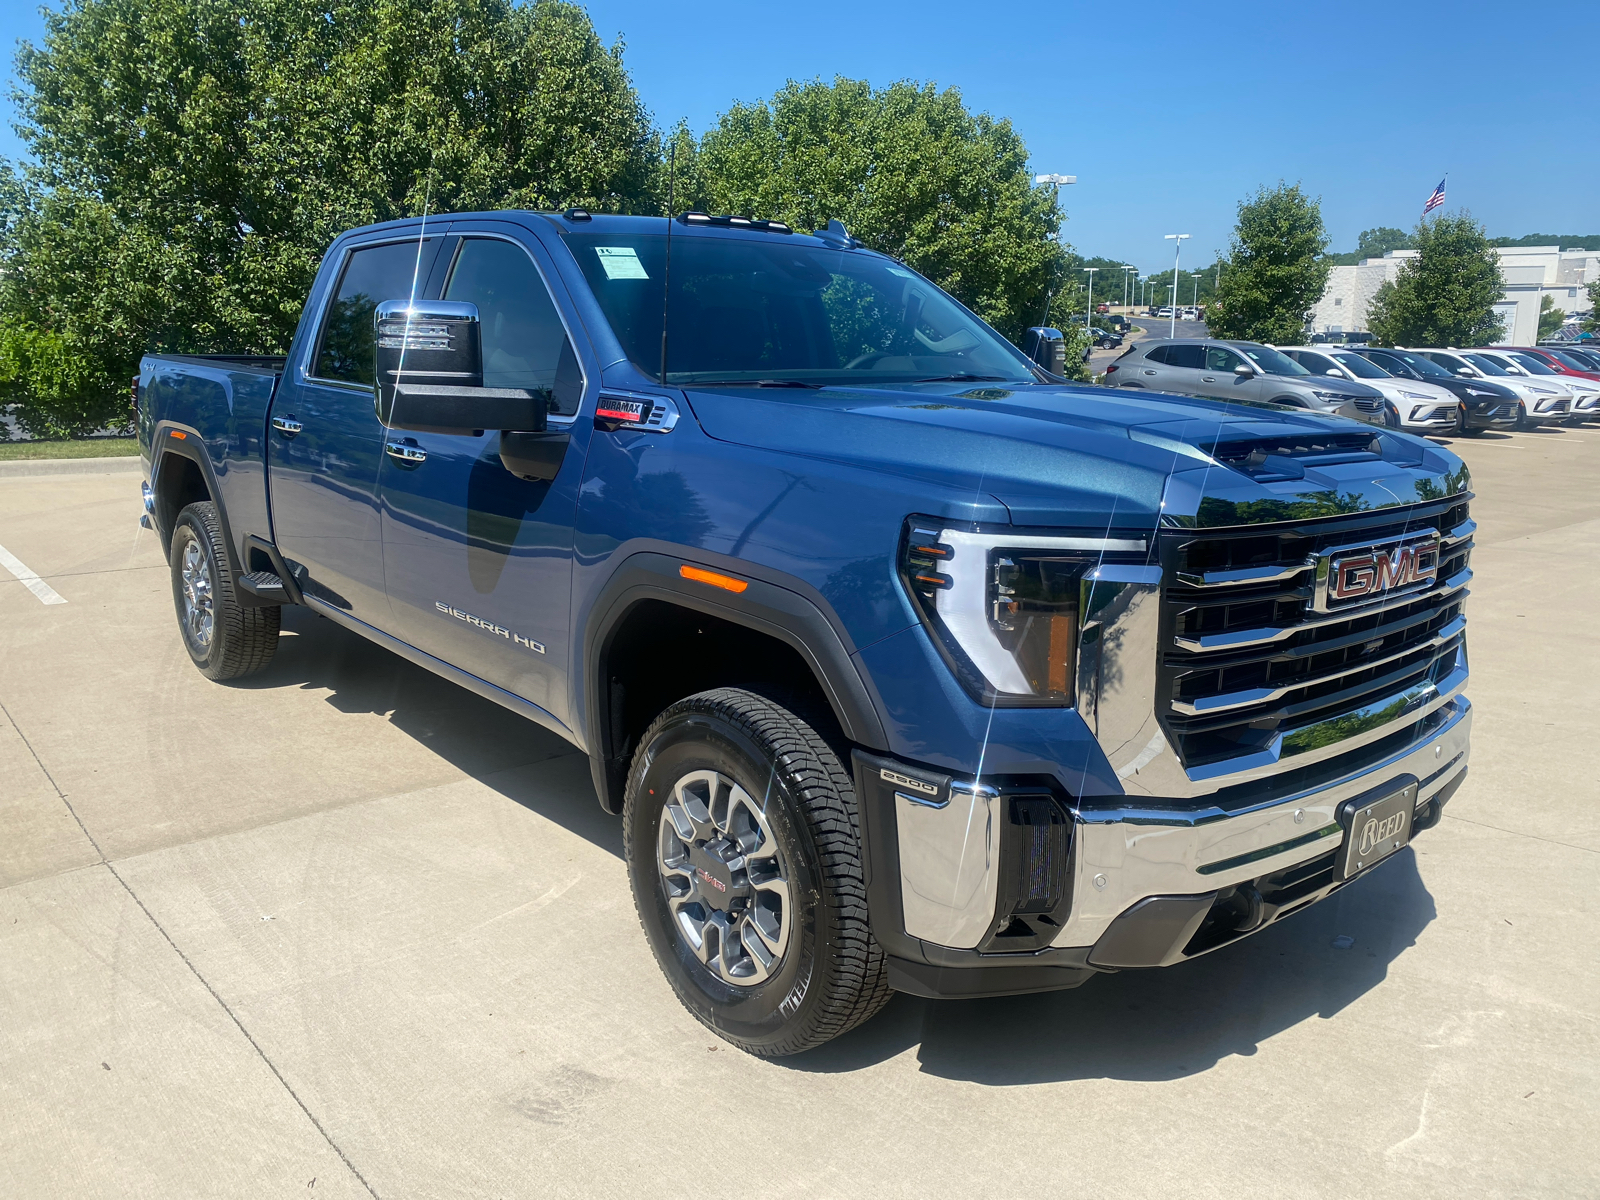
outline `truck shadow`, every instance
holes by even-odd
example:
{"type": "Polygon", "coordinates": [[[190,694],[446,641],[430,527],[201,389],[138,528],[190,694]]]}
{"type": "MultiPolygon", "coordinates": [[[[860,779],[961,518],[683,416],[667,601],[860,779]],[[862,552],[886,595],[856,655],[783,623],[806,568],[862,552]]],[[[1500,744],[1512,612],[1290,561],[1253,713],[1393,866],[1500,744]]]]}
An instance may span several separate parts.
{"type": "Polygon", "coordinates": [[[601,810],[590,785],[586,758],[567,741],[522,717],[437,676],[302,607],[285,606],[278,652],[266,671],[228,685],[244,689],[298,688],[327,692],[327,702],[341,713],[376,713],[469,776],[610,853],[621,856],[621,823],[601,810]],[[581,758],[579,769],[557,759],[581,758]]]}
{"type": "Polygon", "coordinates": [[[993,1087],[1102,1078],[1144,1081],[1169,1080],[1200,1073],[1232,1055],[1252,1056],[1262,1042],[1314,1016],[1328,1020],[1385,979],[1389,966],[1436,916],[1432,898],[1418,874],[1414,852],[1408,848],[1364,879],[1258,935],[1204,957],[1164,970],[1123,972],[1099,977],[1072,991],[974,1001],[930,1001],[901,994],[872,1022],[811,1053],[782,1061],[795,1069],[820,1072],[849,1071],[876,1064],[914,1047],[923,1071],[993,1087]]]}
{"type": "MultiPolygon", "coordinates": [[[[1105,974],[1072,991],[972,1001],[931,1001],[900,994],[876,1019],[817,1050],[778,1062],[795,1070],[824,1073],[860,1070],[915,1049],[921,1068],[930,1074],[994,1086],[1104,1078],[1150,1081],[1174,1079],[1204,1071],[1230,1055],[1252,1055],[1263,1041],[1312,1017],[1330,1018],[1385,979],[1390,963],[1412,944],[1436,913],[1409,848],[1359,882],[1252,938],[1172,969],[1105,974]]],[[[294,687],[327,692],[327,702],[343,713],[378,713],[451,764],[513,801],[620,858],[621,823],[600,811],[581,755],[563,739],[309,612],[288,607],[278,655],[267,670],[231,686],[255,689],[294,687]]]]}

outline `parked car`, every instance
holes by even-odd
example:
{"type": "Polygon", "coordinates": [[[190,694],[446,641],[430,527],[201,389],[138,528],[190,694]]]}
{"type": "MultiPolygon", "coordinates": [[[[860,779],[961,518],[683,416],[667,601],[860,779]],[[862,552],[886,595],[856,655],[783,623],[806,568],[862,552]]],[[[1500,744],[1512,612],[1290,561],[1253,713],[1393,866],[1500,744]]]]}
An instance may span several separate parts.
{"type": "Polygon", "coordinates": [[[1110,312],[1110,307],[1108,303],[1101,303],[1097,305],[1095,310],[1097,314],[1106,314],[1110,312]]]}
{"type": "MultiPolygon", "coordinates": [[[[587,756],[598,802],[621,821],[619,841],[645,941],[685,1007],[717,1036],[758,1055],[791,1055],[870,1019],[895,991],[966,998],[1076,987],[1098,973],[1172,964],[1234,942],[1351,885],[1438,820],[1469,766],[1464,605],[1474,527],[1465,465],[1440,446],[1314,414],[1062,384],[927,279],[852,239],[837,222],[812,236],[740,217],[459,212],[435,227],[411,219],[347,231],[324,254],[286,358],[145,355],[134,391],[147,511],[169,563],[179,643],[205,677],[236,680],[271,662],[285,605],[298,605],[548,729],[587,756]],[[840,280],[859,304],[830,303],[840,280]]],[[[212,728],[142,713],[177,771],[204,771],[212,728]]],[[[540,915],[552,936],[580,936],[594,907],[615,904],[602,877],[557,897],[540,915]]]]}
{"type": "Polygon", "coordinates": [[[1517,356],[1526,356],[1554,371],[1558,382],[1574,394],[1573,415],[1578,420],[1573,423],[1600,418],[1600,356],[1576,347],[1539,346],[1527,348],[1492,347],[1491,352],[1510,356],[1522,366],[1538,375],[1533,366],[1517,356]]]}
{"type": "Polygon", "coordinates": [[[1421,434],[1456,432],[1460,421],[1459,401],[1452,391],[1429,382],[1397,379],[1367,359],[1349,350],[1323,347],[1280,347],[1283,353],[1315,375],[1353,378],[1377,390],[1381,394],[1377,399],[1356,401],[1356,406],[1365,414],[1376,415],[1391,427],[1421,434]]]}
{"type": "Polygon", "coordinates": [[[1131,323],[1128,317],[1122,314],[1110,314],[1104,322],[1117,332],[1125,335],[1131,327],[1131,323]]]}
{"type": "Polygon", "coordinates": [[[1123,337],[1118,333],[1098,327],[1091,327],[1090,333],[1094,346],[1098,348],[1114,348],[1123,344],[1123,337]]]}
{"type": "Polygon", "coordinates": [[[1371,333],[1353,331],[1326,331],[1313,334],[1307,339],[1311,345],[1336,344],[1364,344],[1371,341],[1371,333]]]}
{"type": "Polygon", "coordinates": [[[1107,369],[1105,381],[1112,386],[1142,388],[1245,402],[1278,404],[1324,413],[1333,413],[1367,423],[1383,424],[1381,393],[1363,384],[1345,379],[1335,381],[1313,376],[1303,367],[1272,348],[1252,342],[1227,342],[1202,339],[1157,339],[1138,343],[1107,369]],[[1357,407],[1361,399],[1369,402],[1368,412],[1357,407]]]}
{"type": "Polygon", "coordinates": [[[1484,350],[1441,350],[1429,348],[1417,350],[1445,369],[1465,378],[1487,378],[1516,392],[1519,397],[1519,428],[1527,429],[1539,424],[1565,424],[1574,420],[1572,410],[1577,397],[1553,377],[1548,380],[1535,379],[1508,355],[1484,350]]]}
{"type": "Polygon", "coordinates": [[[1423,355],[1397,349],[1352,346],[1344,353],[1353,353],[1375,364],[1393,376],[1403,380],[1436,384],[1452,392],[1458,399],[1459,431],[1471,435],[1487,429],[1502,429],[1515,427],[1519,416],[1518,397],[1513,390],[1487,380],[1459,377],[1439,366],[1423,355]]]}
{"type": "Polygon", "coordinates": [[[1171,306],[1162,306],[1155,315],[1159,318],[1171,318],[1173,315],[1173,310],[1171,306]]]}

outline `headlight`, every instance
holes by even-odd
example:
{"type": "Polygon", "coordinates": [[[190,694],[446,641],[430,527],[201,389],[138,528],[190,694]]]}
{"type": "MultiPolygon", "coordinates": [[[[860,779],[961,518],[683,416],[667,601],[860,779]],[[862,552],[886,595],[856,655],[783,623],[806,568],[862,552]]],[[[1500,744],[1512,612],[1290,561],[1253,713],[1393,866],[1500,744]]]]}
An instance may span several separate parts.
{"type": "Polygon", "coordinates": [[[900,560],[902,580],[919,616],[965,688],[983,703],[999,706],[1069,706],[1074,704],[1081,604],[1085,574],[1103,561],[1147,562],[1146,542],[1141,538],[1042,536],[1013,532],[952,528],[934,519],[915,518],[908,522],[900,560]]]}
{"type": "Polygon", "coordinates": [[[1467,395],[1494,398],[1495,393],[1470,387],[1465,388],[1467,395]]]}
{"type": "Polygon", "coordinates": [[[1313,395],[1325,402],[1340,405],[1355,398],[1342,393],[1314,390],[1313,395]]]}
{"type": "Polygon", "coordinates": [[[1402,391],[1402,397],[1412,400],[1427,401],[1436,399],[1433,396],[1402,391]]]}

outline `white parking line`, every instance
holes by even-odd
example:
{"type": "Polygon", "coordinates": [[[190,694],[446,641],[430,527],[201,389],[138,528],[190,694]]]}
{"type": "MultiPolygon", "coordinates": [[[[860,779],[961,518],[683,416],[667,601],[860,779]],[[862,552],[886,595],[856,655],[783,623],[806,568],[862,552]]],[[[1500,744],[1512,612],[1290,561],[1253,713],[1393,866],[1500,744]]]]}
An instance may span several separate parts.
{"type": "Polygon", "coordinates": [[[25,586],[43,603],[47,605],[68,603],[65,599],[22,562],[4,547],[0,545],[0,565],[25,586]]]}

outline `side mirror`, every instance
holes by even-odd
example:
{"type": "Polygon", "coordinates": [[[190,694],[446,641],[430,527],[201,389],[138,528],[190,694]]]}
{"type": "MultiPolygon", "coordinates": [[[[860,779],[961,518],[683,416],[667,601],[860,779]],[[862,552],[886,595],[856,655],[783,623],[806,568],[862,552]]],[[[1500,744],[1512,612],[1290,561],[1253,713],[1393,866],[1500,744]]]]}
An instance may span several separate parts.
{"type": "Polygon", "coordinates": [[[1329,376],[1348,378],[1348,373],[1341,368],[1334,367],[1327,370],[1325,374],[1329,376]]]}
{"type": "Polygon", "coordinates": [[[1065,373],[1066,361],[1065,339],[1058,329],[1047,327],[1030,327],[1024,340],[1024,347],[1028,357],[1046,370],[1059,375],[1065,373]]]}
{"type": "Polygon", "coordinates": [[[1249,366],[1241,363],[1233,369],[1236,375],[1242,378],[1248,378],[1255,376],[1255,371],[1249,366]]]}
{"type": "Polygon", "coordinates": [[[378,416],[389,429],[473,436],[487,429],[544,432],[548,398],[543,392],[517,388],[487,388],[483,386],[481,335],[476,305],[461,302],[392,300],[379,304],[376,310],[375,383],[378,416]]]}
{"type": "Polygon", "coordinates": [[[1471,368],[1467,367],[1461,367],[1456,369],[1455,373],[1459,376],[1468,377],[1475,377],[1477,372],[1471,368]]]}

